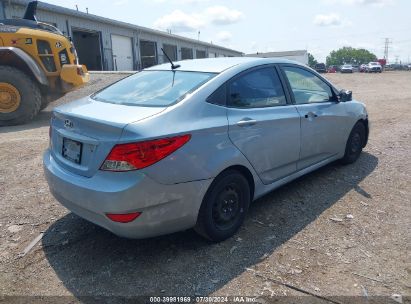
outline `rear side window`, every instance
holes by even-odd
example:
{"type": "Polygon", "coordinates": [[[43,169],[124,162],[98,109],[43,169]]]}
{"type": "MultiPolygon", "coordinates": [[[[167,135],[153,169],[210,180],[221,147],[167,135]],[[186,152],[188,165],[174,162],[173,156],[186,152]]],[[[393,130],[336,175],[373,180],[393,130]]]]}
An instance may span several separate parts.
{"type": "Polygon", "coordinates": [[[218,105],[226,106],[226,95],[227,94],[226,89],[226,84],[224,84],[219,88],[212,94],[207,98],[207,102],[218,105]]]}
{"type": "Polygon", "coordinates": [[[182,100],[186,95],[202,85],[217,74],[211,73],[176,71],[142,71],[124,79],[112,85],[93,95],[92,98],[99,101],[119,104],[141,106],[168,106],[182,100]]]}
{"type": "Polygon", "coordinates": [[[251,108],[268,107],[286,105],[286,100],[281,83],[276,71],[273,67],[266,67],[249,72],[238,77],[229,84],[228,106],[240,108],[251,108]]]}

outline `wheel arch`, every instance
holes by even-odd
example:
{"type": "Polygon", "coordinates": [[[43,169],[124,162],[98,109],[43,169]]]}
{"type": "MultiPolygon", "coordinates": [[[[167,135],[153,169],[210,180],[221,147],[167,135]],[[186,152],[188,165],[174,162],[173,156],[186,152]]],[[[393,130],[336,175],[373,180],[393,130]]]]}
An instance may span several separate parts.
{"type": "Polygon", "coordinates": [[[14,47],[0,47],[0,65],[10,66],[16,68],[20,70],[28,75],[42,86],[47,87],[49,84],[47,77],[45,73],[35,60],[22,50],[14,47]]]}
{"type": "Polygon", "coordinates": [[[254,199],[255,188],[255,184],[253,175],[249,169],[249,168],[246,167],[242,165],[232,165],[228,167],[227,167],[216,176],[217,177],[223,173],[230,170],[238,171],[240,173],[246,178],[250,187],[250,201],[252,202],[254,199]]]}

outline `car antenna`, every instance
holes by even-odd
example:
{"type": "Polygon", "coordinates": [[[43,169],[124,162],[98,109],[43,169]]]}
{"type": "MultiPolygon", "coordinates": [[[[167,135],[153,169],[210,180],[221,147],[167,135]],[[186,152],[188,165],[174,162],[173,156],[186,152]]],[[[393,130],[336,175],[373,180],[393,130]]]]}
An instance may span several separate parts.
{"type": "Polygon", "coordinates": [[[182,66],[178,64],[176,65],[175,65],[167,54],[163,49],[162,47],[161,49],[163,53],[166,57],[170,63],[171,65],[171,69],[173,70],[178,68],[182,66]]]}

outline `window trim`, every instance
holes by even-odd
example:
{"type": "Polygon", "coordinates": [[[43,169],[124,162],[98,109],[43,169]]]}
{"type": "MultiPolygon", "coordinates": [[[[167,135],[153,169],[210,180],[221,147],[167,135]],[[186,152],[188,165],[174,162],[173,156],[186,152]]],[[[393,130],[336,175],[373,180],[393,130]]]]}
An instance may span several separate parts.
{"type": "Polygon", "coordinates": [[[304,66],[295,64],[290,64],[286,63],[288,64],[278,64],[282,77],[283,77],[286,84],[287,89],[289,92],[292,102],[293,105],[320,104],[329,103],[339,103],[338,94],[338,90],[326,79],[320,75],[320,74],[313,70],[304,66]],[[296,103],[294,94],[292,90],[291,85],[286,74],[284,70],[284,66],[285,67],[299,68],[307,72],[312,74],[317,77],[322,81],[330,88],[332,93],[333,93],[333,99],[335,100],[322,101],[314,102],[300,103],[296,103]]]}

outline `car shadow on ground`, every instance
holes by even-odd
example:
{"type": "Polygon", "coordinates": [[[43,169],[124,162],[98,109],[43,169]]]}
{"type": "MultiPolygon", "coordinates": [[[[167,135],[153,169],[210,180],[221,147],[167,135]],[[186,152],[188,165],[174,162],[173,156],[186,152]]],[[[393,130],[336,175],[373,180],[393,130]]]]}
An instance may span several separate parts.
{"type": "Polygon", "coordinates": [[[354,165],[344,166],[333,163],[293,182],[257,200],[251,207],[247,219],[242,228],[233,238],[218,244],[213,244],[201,238],[191,230],[170,235],[144,240],[132,240],[120,238],[72,214],[68,214],[54,223],[45,233],[43,240],[43,249],[50,265],[66,288],[75,296],[86,303],[89,296],[188,295],[207,295],[217,290],[252,266],[260,262],[262,257],[271,253],[303,229],[334,204],[348,192],[353,190],[368,198],[373,196],[360,187],[359,183],[369,175],[377,167],[378,159],[369,153],[364,153],[354,165]]]}

